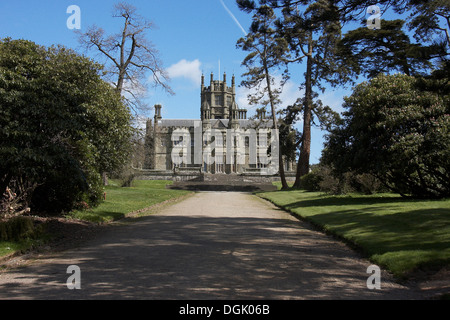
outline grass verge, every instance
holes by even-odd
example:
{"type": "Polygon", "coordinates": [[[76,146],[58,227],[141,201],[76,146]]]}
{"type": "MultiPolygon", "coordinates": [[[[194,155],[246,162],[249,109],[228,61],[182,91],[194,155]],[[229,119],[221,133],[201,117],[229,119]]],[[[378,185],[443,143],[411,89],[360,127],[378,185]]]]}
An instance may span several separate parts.
{"type": "MultiPolygon", "coordinates": [[[[66,218],[86,221],[96,223],[106,223],[126,217],[130,213],[146,209],[158,204],[181,197],[190,193],[189,191],[166,189],[166,185],[172,183],[171,181],[149,181],[140,180],[134,181],[132,187],[120,187],[120,182],[115,180],[110,180],[110,185],[105,187],[106,195],[106,200],[101,203],[98,207],[80,211],[74,211],[67,214],[66,218]]],[[[29,231],[27,235],[9,239],[5,237],[0,237],[0,257],[8,256],[20,252],[26,251],[33,247],[41,245],[53,237],[45,232],[41,222],[38,228],[29,231]]],[[[32,216],[26,218],[31,220],[32,216]]]]}
{"type": "Polygon", "coordinates": [[[91,209],[80,211],[73,211],[68,216],[72,218],[99,223],[109,222],[123,218],[128,214],[132,212],[144,209],[156,204],[188,194],[190,192],[181,190],[166,189],[166,185],[172,183],[171,181],[147,180],[135,180],[132,187],[120,187],[119,182],[111,179],[110,185],[106,187],[106,200],[97,207],[91,209]]]}
{"type": "Polygon", "coordinates": [[[312,223],[327,232],[337,236],[361,250],[372,262],[389,270],[397,277],[404,278],[411,272],[421,268],[441,268],[450,264],[450,199],[442,200],[418,200],[406,199],[394,194],[379,194],[367,196],[355,194],[344,196],[334,196],[300,190],[289,190],[261,193],[257,195],[272,202],[278,206],[312,223]]]}

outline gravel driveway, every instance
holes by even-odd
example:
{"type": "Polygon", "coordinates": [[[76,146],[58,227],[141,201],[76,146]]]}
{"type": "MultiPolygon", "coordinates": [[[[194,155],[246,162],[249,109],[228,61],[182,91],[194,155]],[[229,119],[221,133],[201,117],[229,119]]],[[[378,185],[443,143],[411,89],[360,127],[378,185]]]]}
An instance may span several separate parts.
{"type": "Polygon", "coordinates": [[[117,223],[79,248],[41,257],[26,266],[12,269],[0,274],[0,299],[236,299],[421,299],[418,292],[390,281],[389,274],[381,273],[381,289],[368,290],[366,282],[370,275],[366,272],[371,263],[338,241],[313,229],[265,201],[247,193],[231,192],[199,192],[183,201],[162,209],[156,214],[128,222],[117,223]],[[65,282],[70,275],[66,270],[71,264],[80,267],[80,289],[69,290],[65,282]]]}

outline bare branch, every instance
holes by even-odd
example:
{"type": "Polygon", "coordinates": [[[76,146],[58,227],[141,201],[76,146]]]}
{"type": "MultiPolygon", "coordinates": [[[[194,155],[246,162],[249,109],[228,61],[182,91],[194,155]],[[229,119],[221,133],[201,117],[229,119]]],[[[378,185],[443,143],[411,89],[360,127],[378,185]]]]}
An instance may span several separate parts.
{"type": "MultiPolygon", "coordinates": [[[[158,51],[154,47],[146,38],[146,33],[155,26],[152,23],[138,14],[136,7],[124,2],[119,2],[114,6],[113,17],[123,20],[123,26],[120,33],[106,37],[104,34],[104,30],[95,26],[89,28],[87,32],[79,36],[80,44],[87,49],[95,49],[105,57],[112,65],[107,67],[109,77],[114,82],[116,89],[119,93],[127,93],[132,99],[137,100],[138,95],[130,93],[135,88],[139,88],[142,92],[148,83],[147,71],[151,73],[153,82],[155,87],[160,86],[170,94],[175,94],[167,83],[169,79],[158,56],[158,51]],[[125,89],[125,81],[133,83],[133,87],[125,89]],[[110,76],[113,75],[115,79],[110,76]]],[[[137,105],[141,105],[138,101],[137,105]]]]}

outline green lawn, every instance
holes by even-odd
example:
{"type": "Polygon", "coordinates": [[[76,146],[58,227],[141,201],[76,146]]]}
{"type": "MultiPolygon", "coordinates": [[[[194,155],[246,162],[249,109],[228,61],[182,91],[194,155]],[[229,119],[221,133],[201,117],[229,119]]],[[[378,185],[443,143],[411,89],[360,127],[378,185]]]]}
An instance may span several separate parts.
{"type": "Polygon", "coordinates": [[[135,180],[132,187],[120,187],[117,181],[111,180],[110,185],[106,187],[106,201],[103,201],[98,207],[84,211],[75,211],[70,213],[69,216],[75,218],[95,222],[108,222],[122,218],[128,213],[146,208],[158,203],[185,195],[189,191],[166,189],[165,185],[172,183],[171,181],[145,180],[135,180]]]}
{"type": "Polygon", "coordinates": [[[25,251],[31,247],[35,243],[31,240],[24,240],[22,241],[0,241],[0,258],[2,257],[16,252],[25,251]]]}
{"type": "Polygon", "coordinates": [[[269,200],[281,207],[307,220],[329,232],[342,238],[361,249],[373,262],[388,269],[398,276],[405,276],[408,272],[420,267],[438,267],[450,264],[450,199],[444,200],[419,200],[405,199],[399,196],[391,194],[380,194],[368,196],[354,194],[350,196],[331,196],[316,192],[308,192],[301,190],[290,190],[262,193],[257,195],[269,200]]]}

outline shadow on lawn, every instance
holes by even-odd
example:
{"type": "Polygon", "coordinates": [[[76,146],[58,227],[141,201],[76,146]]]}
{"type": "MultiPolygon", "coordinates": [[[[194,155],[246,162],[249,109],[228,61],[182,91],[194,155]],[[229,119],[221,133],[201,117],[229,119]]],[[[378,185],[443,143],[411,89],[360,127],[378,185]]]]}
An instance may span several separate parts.
{"type": "Polygon", "coordinates": [[[286,205],[292,208],[303,207],[326,206],[336,206],[359,205],[370,205],[391,203],[404,202],[409,201],[407,202],[415,201],[413,200],[400,197],[402,196],[394,197],[372,196],[371,197],[365,196],[354,196],[350,197],[342,196],[336,196],[332,197],[328,196],[315,199],[302,200],[286,205]]]}
{"type": "MultiPolygon", "coordinates": [[[[340,239],[381,266],[390,268],[398,277],[405,278],[411,270],[423,269],[435,271],[450,264],[450,209],[444,208],[430,208],[402,211],[401,207],[381,205],[377,206],[370,205],[358,208],[319,213],[303,218],[317,228],[340,239]],[[383,213],[390,210],[392,213],[383,213]]],[[[292,204],[284,207],[292,211],[297,208],[297,213],[304,206],[301,200],[302,205],[292,204]]],[[[357,199],[352,204],[370,204],[357,199]]],[[[332,199],[329,203],[340,203],[332,199]]],[[[345,199],[348,205],[350,199],[345,199]]],[[[376,202],[371,204],[381,204],[381,202],[376,202]]]]}

